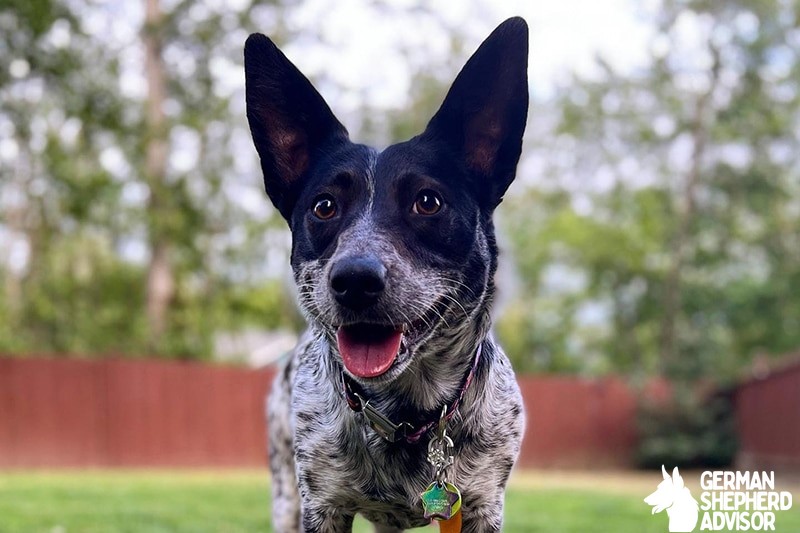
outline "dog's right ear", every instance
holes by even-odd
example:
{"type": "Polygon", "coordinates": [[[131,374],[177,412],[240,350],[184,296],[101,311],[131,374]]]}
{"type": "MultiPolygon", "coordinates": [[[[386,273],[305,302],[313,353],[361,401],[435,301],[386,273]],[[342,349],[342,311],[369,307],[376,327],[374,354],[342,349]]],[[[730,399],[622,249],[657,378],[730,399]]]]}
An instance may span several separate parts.
{"type": "Polygon", "coordinates": [[[304,176],[309,170],[315,157],[339,143],[347,142],[348,138],[347,130],[335,117],[327,104],[310,82],[286,57],[269,38],[261,34],[251,34],[245,44],[244,55],[247,115],[254,143],[260,157],[266,192],[283,217],[289,220],[304,176]]]}
{"type": "Polygon", "coordinates": [[[672,478],[673,484],[675,488],[681,490],[684,486],[684,481],[678,470],[678,467],[676,466],[673,471],[672,478]]]}

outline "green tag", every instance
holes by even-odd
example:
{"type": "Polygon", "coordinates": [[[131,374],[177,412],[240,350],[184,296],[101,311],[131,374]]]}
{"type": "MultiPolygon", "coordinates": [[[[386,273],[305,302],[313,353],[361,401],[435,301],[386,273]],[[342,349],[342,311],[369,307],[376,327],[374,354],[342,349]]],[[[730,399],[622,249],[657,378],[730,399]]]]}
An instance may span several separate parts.
{"type": "Polygon", "coordinates": [[[450,483],[438,484],[434,480],[421,495],[424,511],[424,516],[426,519],[447,520],[457,513],[461,506],[461,496],[460,492],[456,486],[450,483]]]}

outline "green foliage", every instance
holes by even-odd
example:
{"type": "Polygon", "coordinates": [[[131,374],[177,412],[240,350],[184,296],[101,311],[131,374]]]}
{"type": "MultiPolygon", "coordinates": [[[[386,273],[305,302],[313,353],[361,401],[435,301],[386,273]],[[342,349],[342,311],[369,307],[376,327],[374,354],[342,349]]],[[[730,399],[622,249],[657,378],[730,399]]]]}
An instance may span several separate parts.
{"type": "Polygon", "coordinates": [[[510,239],[518,269],[525,287],[525,298],[517,301],[499,321],[499,334],[518,369],[540,371],[563,371],[601,374],[616,371],[637,374],[648,374],[656,371],[657,337],[654,333],[660,315],[658,298],[648,292],[658,290],[663,277],[660,243],[664,242],[668,217],[665,191],[645,189],[630,194],[618,188],[609,198],[601,199],[603,208],[614,214],[614,219],[578,214],[565,194],[560,193],[542,194],[533,192],[509,200],[504,208],[501,226],[510,239]],[[534,222],[519,213],[533,205],[539,207],[534,222]]]}
{"type": "Polygon", "coordinates": [[[142,338],[142,324],[136,313],[143,305],[142,293],[137,289],[141,284],[143,273],[141,269],[122,263],[102,241],[89,237],[71,237],[60,241],[47,249],[23,285],[26,295],[20,310],[19,324],[12,335],[0,337],[0,350],[11,351],[20,345],[32,351],[84,353],[99,352],[135,352],[142,347],[134,340],[142,338]]]}
{"type": "Polygon", "coordinates": [[[637,415],[637,422],[640,438],[637,453],[637,462],[640,467],[657,469],[664,465],[677,465],[688,468],[717,468],[729,466],[734,459],[737,448],[734,414],[731,398],[723,395],[701,398],[692,390],[677,390],[672,401],[668,403],[641,401],[637,415]]]}
{"type": "MultiPolygon", "coordinates": [[[[294,294],[289,291],[286,284],[275,281],[270,281],[260,286],[247,289],[232,287],[227,300],[229,315],[245,325],[260,325],[269,329],[287,329],[297,331],[303,328],[304,322],[294,302],[294,294]]],[[[234,323],[229,325],[234,328],[234,323]]]]}
{"type": "Polygon", "coordinates": [[[501,226],[509,238],[523,290],[500,324],[500,335],[519,369],[600,373],[615,370],[638,376],[660,373],[685,381],[707,375],[721,381],[732,380],[758,351],[779,355],[800,346],[799,300],[790,296],[799,293],[800,168],[791,156],[800,146],[796,124],[800,117],[800,44],[796,38],[797,5],[773,1],[722,3],[666,1],[652,19],[656,32],[649,65],[634,72],[621,72],[599,59],[596,74],[584,79],[577,76],[561,88],[550,112],[559,118],[551,136],[536,139],[528,149],[540,161],[541,175],[502,207],[501,226]],[[681,33],[690,31],[699,38],[695,49],[687,52],[681,33]]]}

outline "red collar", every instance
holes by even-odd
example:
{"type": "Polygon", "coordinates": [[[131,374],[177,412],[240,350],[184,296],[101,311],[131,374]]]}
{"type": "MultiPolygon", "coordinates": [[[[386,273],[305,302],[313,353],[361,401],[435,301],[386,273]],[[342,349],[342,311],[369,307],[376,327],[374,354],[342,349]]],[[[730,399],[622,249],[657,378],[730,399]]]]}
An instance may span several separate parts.
{"type": "MultiPolygon", "coordinates": [[[[440,421],[439,418],[430,421],[416,428],[408,422],[394,423],[378,410],[371,406],[369,400],[355,390],[359,386],[341,370],[341,377],[343,392],[348,405],[354,412],[362,412],[369,422],[374,431],[389,442],[396,442],[404,438],[408,443],[415,443],[440,421]]],[[[474,377],[481,356],[482,348],[482,342],[476,351],[471,369],[465,378],[458,396],[448,408],[445,418],[445,422],[449,421],[457,410],[474,377]]]]}

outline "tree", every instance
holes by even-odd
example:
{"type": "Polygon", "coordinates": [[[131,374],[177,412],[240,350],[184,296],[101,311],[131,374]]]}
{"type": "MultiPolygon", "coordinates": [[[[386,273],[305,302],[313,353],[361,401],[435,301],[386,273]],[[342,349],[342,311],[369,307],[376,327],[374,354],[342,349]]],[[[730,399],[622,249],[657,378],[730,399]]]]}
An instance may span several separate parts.
{"type": "Polygon", "coordinates": [[[144,176],[149,188],[148,206],[150,258],[148,266],[146,307],[148,318],[149,332],[153,348],[157,350],[166,326],[168,309],[175,290],[175,281],[171,259],[172,245],[168,234],[163,227],[163,222],[171,217],[165,207],[165,196],[168,191],[165,186],[168,151],[168,130],[164,109],[167,93],[165,69],[163,58],[163,42],[164,20],[158,0],[145,0],[145,22],[142,32],[145,50],[145,67],[148,90],[144,125],[145,147],[144,176]]]}

